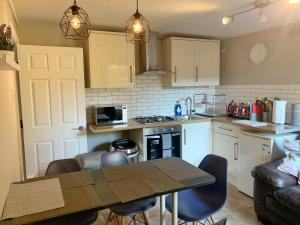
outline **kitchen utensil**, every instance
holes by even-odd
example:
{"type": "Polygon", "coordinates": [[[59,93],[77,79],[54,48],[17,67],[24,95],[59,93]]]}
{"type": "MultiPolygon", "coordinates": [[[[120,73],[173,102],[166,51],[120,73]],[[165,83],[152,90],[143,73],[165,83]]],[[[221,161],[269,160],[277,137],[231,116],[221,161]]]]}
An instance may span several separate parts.
{"type": "Polygon", "coordinates": [[[285,124],[286,110],[287,101],[279,100],[275,100],[273,106],[273,115],[272,122],[278,124],[285,124]]]}

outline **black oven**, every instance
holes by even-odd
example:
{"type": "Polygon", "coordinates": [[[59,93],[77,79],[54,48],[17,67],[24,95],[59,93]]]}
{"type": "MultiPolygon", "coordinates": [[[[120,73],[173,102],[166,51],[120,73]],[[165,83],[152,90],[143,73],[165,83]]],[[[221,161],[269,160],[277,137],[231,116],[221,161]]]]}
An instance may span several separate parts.
{"type": "Polygon", "coordinates": [[[181,157],[181,126],[173,126],[171,127],[148,128],[145,129],[145,140],[147,148],[146,150],[147,156],[147,160],[151,160],[155,159],[171,157],[181,157]]]}

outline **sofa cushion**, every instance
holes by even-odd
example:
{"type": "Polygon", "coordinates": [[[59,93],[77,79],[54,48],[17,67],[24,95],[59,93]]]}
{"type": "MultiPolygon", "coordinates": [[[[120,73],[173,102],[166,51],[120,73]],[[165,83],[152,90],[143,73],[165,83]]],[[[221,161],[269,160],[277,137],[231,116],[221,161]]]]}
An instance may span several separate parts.
{"type": "Polygon", "coordinates": [[[297,211],[291,210],[284,205],[283,205],[273,197],[269,195],[266,199],[266,204],[269,211],[269,212],[262,215],[264,219],[266,215],[266,219],[272,223],[269,224],[280,225],[300,225],[300,215],[297,211]]]}
{"type": "Polygon", "coordinates": [[[274,195],[275,199],[283,205],[299,213],[300,213],[300,186],[298,185],[293,185],[291,186],[277,189],[274,193],[274,195]]]}
{"type": "Polygon", "coordinates": [[[258,166],[253,169],[252,173],[252,177],[261,179],[266,183],[274,187],[284,187],[297,184],[297,179],[294,177],[278,170],[277,167],[282,163],[282,159],[278,159],[271,162],[266,163],[258,166]]]}

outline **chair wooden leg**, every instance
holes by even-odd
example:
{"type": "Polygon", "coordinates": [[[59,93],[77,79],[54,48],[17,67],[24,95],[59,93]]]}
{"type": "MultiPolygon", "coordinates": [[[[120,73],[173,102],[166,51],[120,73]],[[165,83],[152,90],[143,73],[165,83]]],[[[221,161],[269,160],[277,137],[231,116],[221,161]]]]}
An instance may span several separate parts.
{"type": "Polygon", "coordinates": [[[215,223],[213,216],[210,216],[210,218],[213,224],[215,223]]]}
{"type": "Polygon", "coordinates": [[[135,215],[132,217],[134,225],[136,225],[136,217],[135,219],[136,215],[135,215]]]}
{"type": "Polygon", "coordinates": [[[107,217],[105,225],[107,225],[110,221],[111,223],[111,218],[113,214],[112,210],[111,212],[110,210],[108,217],[107,217]]]}
{"type": "Polygon", "coordinates": [[[149,222],[147,216],[145,212],[141,212],[143,213],[141,214],[144,222],[145,222],[145,225],[149,225],[149,222]]]}
{"type": "Polygon", "coordinates": [[[195,221],[194,220],[193,225],[197,225],[198,223],[199,222],[195,221]]]}
{"type": "Polygon", "coordinates": [[[121,225],[125,225],[126,223],[126,217],[125,216],[121,216],[121,225]]]}

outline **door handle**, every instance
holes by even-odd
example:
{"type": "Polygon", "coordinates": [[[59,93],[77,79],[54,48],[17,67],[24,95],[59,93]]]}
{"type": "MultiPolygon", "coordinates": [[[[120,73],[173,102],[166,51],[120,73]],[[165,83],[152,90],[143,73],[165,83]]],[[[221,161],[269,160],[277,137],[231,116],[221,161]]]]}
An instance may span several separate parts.
{"type": "Polygon", "coordinates": [[[232,132],[233,130],[228,128],[218,127],[220,129],[232,132]]]}
{"type": "Polygon", "coordinates": [[[184,145],[186,145],[186,129],[184,129],[184,145]]]}
{"type": "Polygon", "coordinates": [[[234,160],[238,160],[238,143],[234,143],[234,160]]]}
{"type": "Polygon", "coordinates": [[[82,126],[77,127],[79,128],[74,128],[71,130],[76,130],[80,131],[84,130],[84,127],[82,126]]]}
{"type": "Polygon", "coordinates": [[[131,65],[130,67],[130,83],[134,82],[133,81],[133,69],[131,65]]]}
{"type": "Polygon", "coordinates": [[[196,82],[198,82],[198,66],[196,66],[196,82]]]}
{"type": "Polygon", "coordinates": [[[178,67],[174,66],[174,81],[176,84],[177,80],[177,68],[178,67]]]}

